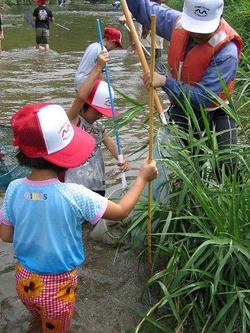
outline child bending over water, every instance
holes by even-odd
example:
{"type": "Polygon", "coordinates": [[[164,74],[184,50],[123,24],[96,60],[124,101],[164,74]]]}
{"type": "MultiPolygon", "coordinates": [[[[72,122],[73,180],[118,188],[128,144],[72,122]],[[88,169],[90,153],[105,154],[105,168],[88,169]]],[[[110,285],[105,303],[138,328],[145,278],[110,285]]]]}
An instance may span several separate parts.
{"type": "MultiPolygon", "coordinates": [[[[113,139],[107,135],[105,128],[99,121],[102,117],[112,117],[111,103],[109,93],[108,85],[105,81],[95,80],[99,75],[101,68],[102,67],[97,64],[91,76],[88,79],[90,85],[92,83],[93,87],[85,102],[79,110],[75,109],[71,109],[68,114],[69,119],[76,125],[91,134],[96,139],[96,147],[93,154],[86,163],[77,168],[71,168],[66,171],[65,178],[65,182],[72,182],[83,185],[96,192],[104,196],[106,188],[105,181],[105,170],[104,161],[101,148],[102,143],[105,145],[115,159],[118,160],[118,149],[113,139]]],[[[125,159],[122,163],[117,162],[122,172],[127,171],[128,167],[128,163],[125,159]]],[[[98,58],[103,57],[103,53],[101,53],[98,58]]],[[[115,111],[115,117],[119,113],[115,111]]],[[[113,90],[111,87],[111,91],[113,95],[113,90]]]]}

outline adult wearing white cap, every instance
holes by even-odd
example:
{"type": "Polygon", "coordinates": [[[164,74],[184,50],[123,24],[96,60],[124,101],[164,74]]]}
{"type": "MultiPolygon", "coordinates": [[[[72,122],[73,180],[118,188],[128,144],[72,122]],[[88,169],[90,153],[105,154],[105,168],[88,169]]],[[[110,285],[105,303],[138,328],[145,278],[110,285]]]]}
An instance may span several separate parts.
{"type": "MultiPolygon", "coordinates": [[[[203,124],[200,109],[205,106],[208,111],[207,115],[217,132],[225,131],[216,137],[219,147],[236,143],[236,122],[226,114],[220,105],[211,103],[214,93],[226,101],[226,97],[223,91],[222,81],[224,81],[231,95],[233,92],[234,82],[242,46],[242,41],[240,37],[222,17],[224,4],[224,0],[185,0],[182,12],[161,6],[148,0],[126,0],[132,14],[141,24],[149,26],[151,14],[156,14],[156,33],[170,41],[168,57],[169,74],[165,76],[155,73],[155,87],[161,87],[169,96],[172,103],[170,110],[170,115],[172,119],[186,129],[188,128],[188,120],[182,107],[183,93],[189,98],[201,128],[203,124]]],[[[145,86],[149,87],[149,72],[143,76],[145,86]]]]}

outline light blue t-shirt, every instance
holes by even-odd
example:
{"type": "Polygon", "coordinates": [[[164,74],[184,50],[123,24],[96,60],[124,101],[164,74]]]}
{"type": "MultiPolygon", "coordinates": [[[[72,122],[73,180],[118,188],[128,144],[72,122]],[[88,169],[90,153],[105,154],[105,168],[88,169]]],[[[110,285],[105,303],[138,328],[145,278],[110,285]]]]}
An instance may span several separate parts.
{"type": "Polygon", "coordinates": [[[82,237],[82,225],[83,221],[87,221],[93,224],[97,223],[104,213],[107,207],[108,200],[81,185],[60,182],[56,179],[51,179],[47,181],[31,181],[25,178],[12,181],[7,189],[0,212],[0,224],[12,225],[14,228],[14,234],[13,241],[14,251],[18,261],[28,270],[37,273],[52,274],[56,274],[69,271],[82,264],[85,258],[82,237]]]}

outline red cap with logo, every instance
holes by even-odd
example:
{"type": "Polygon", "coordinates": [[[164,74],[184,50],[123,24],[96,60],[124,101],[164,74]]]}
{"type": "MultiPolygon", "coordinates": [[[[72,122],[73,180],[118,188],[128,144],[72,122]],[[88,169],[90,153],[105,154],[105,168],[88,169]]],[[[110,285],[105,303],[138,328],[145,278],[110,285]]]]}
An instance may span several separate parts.
{"type": "Polygon", "coordinates": [[[121,41],[122,41],[122,35],[120,31],[114,28],[110,27],[105,27],[104,30],[104,38],[105,38],[116,43],[117,45],[117,47],[123,48],[121,41]]]}
{"type": "MultiPolygon", "coordinates": [[[[98,80],[96,80],[92,89],[87,99],[86,98],[86,103],[103,115],[110,118],[113,116],[112,113],[111,103],[108,85],[106,81],[98,80]]],[[[112,87],[110,87],[111,89],[112,98],[114,99],[114,93],[112,87]]],[[[116,117],[120,114],[116,111],[115,110],[114,115],[116,117]]]]}
{"type": "Polygon", "coordinates": [[[41,104],[27,104],[12,116],[11,123],[14,135],[14,145],[19,147],[20,151],[30,158],[42,158],[58,166],[66,168],[76,167],[79,166],[87,160],[92,153],[96,145],[94,138],[83,130],[71,124],[66,113],[62,107],[55,104],[43,103],[41,104]]]}

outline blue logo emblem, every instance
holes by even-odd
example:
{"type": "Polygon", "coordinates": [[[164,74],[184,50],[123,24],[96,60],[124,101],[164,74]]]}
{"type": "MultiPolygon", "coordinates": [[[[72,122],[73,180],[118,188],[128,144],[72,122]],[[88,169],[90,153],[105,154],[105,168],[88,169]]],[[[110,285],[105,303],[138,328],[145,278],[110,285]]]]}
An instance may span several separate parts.
{"type": "Polygon", "coordinates": [[[201,6],[195,6],[195,8],[196,8],[194,12],[195,14],[196,15],[200,17],[206,17],[208,15],[209,9],[205,7],[201,6]]]}

